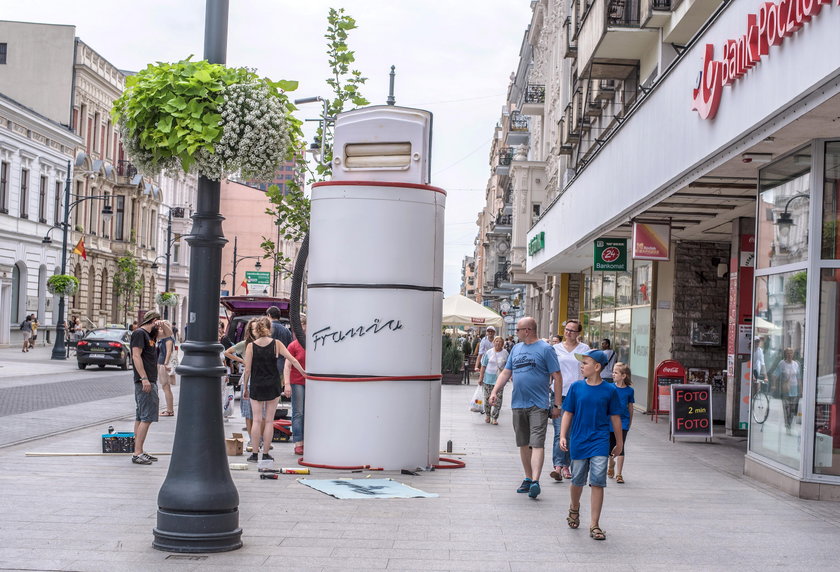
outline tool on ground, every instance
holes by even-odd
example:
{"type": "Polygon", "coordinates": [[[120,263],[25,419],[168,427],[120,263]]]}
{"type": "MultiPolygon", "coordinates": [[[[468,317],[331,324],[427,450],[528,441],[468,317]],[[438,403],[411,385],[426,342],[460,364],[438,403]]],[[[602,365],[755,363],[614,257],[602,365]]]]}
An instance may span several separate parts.
{"type": "Polygon", "coordinates": [[[273,474],[260,474],[260,479],[268,479],[277,480],[279,477],[279,475],[275,473],[271,473],[273,474]]]}

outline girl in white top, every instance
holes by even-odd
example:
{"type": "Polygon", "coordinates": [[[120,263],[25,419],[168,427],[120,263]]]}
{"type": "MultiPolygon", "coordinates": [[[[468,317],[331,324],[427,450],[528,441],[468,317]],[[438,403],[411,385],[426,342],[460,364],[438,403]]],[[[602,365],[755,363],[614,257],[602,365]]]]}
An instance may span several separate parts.
{"type": "MultiPolygon", "coordinates": [[[[583,378],[580,372],[580,362],[575,357],[575,353],[586,353],[592,349],[586,344],[579,342],[579,338],[582,328],[581,323],[575,319],[565,321],[563,341],[553,346],[558,358],[563,384],[562,394],[565,398],[572,383],[583,378]]],[[[559,446],[560,426],[560,418],[553,420],[554,428],[554,435],[553,460],[554,470],[549,474],[556,480],[571,479],[570,467],[571,463],[569,452],[561,450],[559,446]]]]}
{"type": "Polygon", "coordinates": [[[497,392],[497,398],[496,405],[492,407],[492,415],[489,399],[494,387],[499,373],[503,370],[508,358],[508,351],[504,349],[504,340],[498,336],[494,338],[493,347],[486,352],[482,358],[480,364],[481,366],[479,378],[479,385],[483,386],[484,392],[485,414],[486,415],[485,422],[498,425],[498,419],[501,407],[503,389],[497,392]]]}

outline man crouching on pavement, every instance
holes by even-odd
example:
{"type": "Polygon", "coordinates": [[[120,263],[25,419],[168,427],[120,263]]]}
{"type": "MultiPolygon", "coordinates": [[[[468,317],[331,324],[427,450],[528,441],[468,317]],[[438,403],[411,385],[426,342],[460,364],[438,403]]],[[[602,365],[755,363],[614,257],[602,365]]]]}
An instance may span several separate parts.
{"type": "Polygon", "coordinates": [[[130,344],[134,371],[135,400],[136,404],[136,417],[134,429],[135,435],[135,448],[132,462],[136,464],[148,465],[159,459],[144,452],[144,444],[151,422],[158,422],[159,400],[157,384],[157,354],[155,341],[157,329],[157,324],[161,317],[157,311],[150,311],[145,314],[139,327],[132,332],[130,344]]]}
{"type": "Polygon", "coordinates": [[[556,353],[552,347],[537,336],[537,323],[532,317],[524,317],[518,321],[516,331],[521,343],[513,346],[504,369],[499,375],[490,397],[490,405],[496,405],[497,395],[512,376],[514,383],[511,405],[516,444],[519,448],[525,477],[517,492],[527,494],[534,500],[541,492],[539,480],[544,461],[544,448],[548,418],[556,418],[560,414],[559,403],[550,403],[549,388],[552,378],[554,383],[554,394],[558,400],[562,394],[562,379],[556,353]]]}

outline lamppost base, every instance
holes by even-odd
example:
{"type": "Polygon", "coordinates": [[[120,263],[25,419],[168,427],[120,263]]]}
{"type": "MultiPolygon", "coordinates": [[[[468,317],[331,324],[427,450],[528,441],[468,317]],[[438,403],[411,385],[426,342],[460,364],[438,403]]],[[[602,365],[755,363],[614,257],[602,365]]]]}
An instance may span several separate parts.
{"type": "Polygon", "coordinates": [[[244,546],[241,539],[242,529],[238,526],[239,518],[238,509],[217,514],[177,512],[159,509],[157,517],[158,526],[153,529],[154,538],[153,547],[158,550],[176,553],[209,553],[233,551],[244,546]]]}

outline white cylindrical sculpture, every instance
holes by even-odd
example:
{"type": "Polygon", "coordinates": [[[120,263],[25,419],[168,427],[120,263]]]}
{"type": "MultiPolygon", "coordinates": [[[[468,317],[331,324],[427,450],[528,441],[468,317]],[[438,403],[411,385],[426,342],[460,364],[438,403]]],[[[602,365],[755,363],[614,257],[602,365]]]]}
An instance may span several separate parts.
{"type": "Polygon", "coordinates": [[[307,318],[307,384],[305,425],[306,463],[333,467],[368,466],[389,469],[428,467],[439,461],[443,228],[445,192],[428,184],[431,131],[431,113],[386,105],[343,113],[336,119],[333,170],[334,181],[313,185],[311,202],[307,318]]]}

